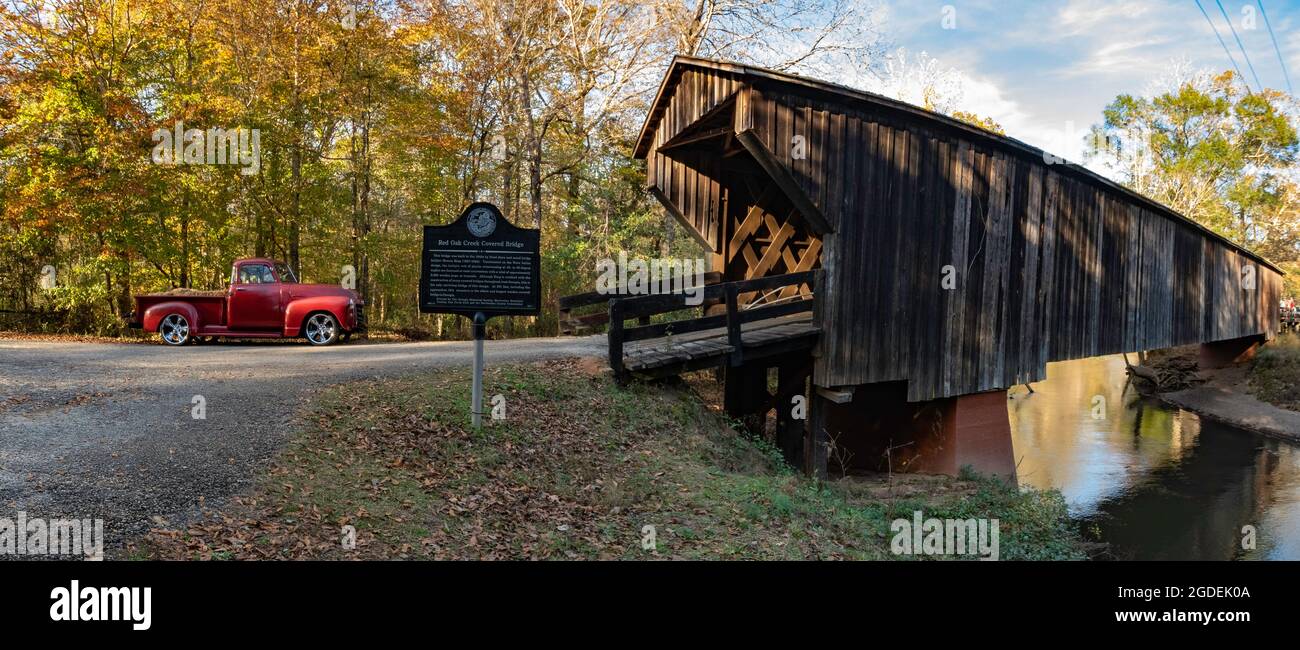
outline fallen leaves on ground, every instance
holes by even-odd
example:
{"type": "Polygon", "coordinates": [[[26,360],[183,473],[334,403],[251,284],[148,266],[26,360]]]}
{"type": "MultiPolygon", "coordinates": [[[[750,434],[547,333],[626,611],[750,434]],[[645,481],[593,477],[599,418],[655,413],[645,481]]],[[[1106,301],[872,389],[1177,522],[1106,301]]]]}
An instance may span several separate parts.
{"type": "MultiPolygon", "coordinates": [[[[631,426],[628,435],[610,443],[604,412],[586,419],[576,408],[601,412],[605,378],[588,373],[576,360],[544,362],[531,371],[539,376],[576,376],[579,383],[601,384],[570,399],[551,399],[523,390],[507,391],[508,411],[521,422],[509,427],[488,421],[483,434],[461,425],[453,412],[429,419],[420,413],[426,404],[393,403],[388,390],[370,391],[363,385],[342,388],[328,410],[313,413],[313,429],[279,456],[254,494],[239,499],[221,511],[210,512],[183,530],[154,528],[131,552],[166,559],[267,559],[424,557],[494,559],[622,556],[640,541],[639,510],[626,504],[612,506],[601,496],[606,487],[646,463],[647,439],[665,433],[631,426]],[[357,527],[356,549],[344,549],[342,526],[357,527]],[[323,501],[313,493],[325,490],[339,492],[323,501]],[[623,462],[629,454],[639,455],[638,463],[623,462]],[[359,502],[378,504],[374,512],[368,509],[359,502]],[[410,530],[427,532],[413,540],[410,530]],[[345,428],[330,425],[356,420],[345,428]]],[[[457,375],[439,380],[423,392],[430,401],[467,387],[457,375]]]]}
{"type": "MultiPolygon", "coordinates": [[[[867,475],[829,484],[812,482],[782,464],[772,447],[736,433],[720,412],[717,386],[703,373],[676,384],[618,387],[590,361],[571,359],[491,369],[485,379],[486,404],[495,393],[506,397],[506,420],[486,420],[480,432],[468,426],[468,371],[445,369],[410,378],[358,382],[329,389],[301,414],[304,428],[265,471],[251,494],[206,510],[190,524],[160,524],[128,548],[127,557],[162,559],[836,559],[888,558],[889,521],[901,511],[968,498],[976,491],[974,483],[942,477],[867,475]]],[[[1013,489],[1001,497],[1013,509],[1021,496],[1013,489]]]]}

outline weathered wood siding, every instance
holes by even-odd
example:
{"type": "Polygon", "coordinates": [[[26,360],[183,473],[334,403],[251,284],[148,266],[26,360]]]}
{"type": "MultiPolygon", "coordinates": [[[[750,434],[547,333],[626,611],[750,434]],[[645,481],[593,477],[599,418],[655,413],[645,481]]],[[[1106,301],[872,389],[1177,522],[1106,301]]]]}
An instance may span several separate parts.
{"type": "Polygon", "coordinates": [[[911,401],[991,390],[1044,379],[1046,362],[1274,333],[1280,274],[1186,223],[1146,207],[1059,164],[989,145],[960,133],[865,106],[815,99],[791,90],[755,85],[742,104],[750,114],[737,117],[738,129],[751,128],[835,229],[824,240],[827,280],[821,294],[823,338],[814,378],[818,385],[839,386],[906,379],[911,401]],[[795,135],[804,137],[805,157],[791,156],[795,135]],[[954,290],[943,288],[946,274],[953,274],[954,290]]]}
{"type": "Polygon", "coordinates": [[[647,159],[648,184],[724,265],[725,274],[750,276],[762,257],[775,257],[776,228],[746,232],[742,227],[757,205],[777,221],[789,210],[802,249],[826,271],[817,309],[822,335],[813,379],[820,387],[906,380],[911,401],[998,389],[1044,378],[1046,362],[1264,334],[1271,338],[1277,327],[1280,272],[1248,253],[1171,212],[1073,166],[1045,159],[1041,152],[890,101],[767,72],[719,64],[674,64],[637,148],[647,159]],[[729,139],[660,153],[659,147],[692,126],[708,133],[723,110],[734,121],[729,139]],[[753,170],[762,167],[772,181],[755,188],[753,170]],[[773,187],[780,187],[784,201],[760,198],[773,187]],[[802,138],[803,156],[793,155],[797,138],[802,138]],[[950,291],[942,282],[950,275],[956,283],[950,291]]]}
{"type": "Polygon", "coordinates": [[[654,136],[654,147],[647,157],[647,185],[666,199],[666,206],[713,253],[721,252],[722,225],[727,214],[727,189],[720,181],[724,175],[721,170],[722,160],[720,156],[696,152],[682,152],[670,157],[659,152],[658,147],[678,134],[720,104],[732,98],[742,85],[737,75],[719,71],[691,69],[683,71],[674,83],[671,98],[662,108],[654,136]]]}

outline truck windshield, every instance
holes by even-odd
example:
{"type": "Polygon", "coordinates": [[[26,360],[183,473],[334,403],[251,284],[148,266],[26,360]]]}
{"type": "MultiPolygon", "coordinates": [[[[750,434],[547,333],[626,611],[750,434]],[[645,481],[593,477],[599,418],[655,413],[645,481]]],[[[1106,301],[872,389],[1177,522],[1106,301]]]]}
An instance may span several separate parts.
{"type": "Polygon", "coordinates": [[[286,265],[282,263],[276,263],[275,266],[276,273],[282,283],[297,283],[298,281],[290,268],[286,265]]]}

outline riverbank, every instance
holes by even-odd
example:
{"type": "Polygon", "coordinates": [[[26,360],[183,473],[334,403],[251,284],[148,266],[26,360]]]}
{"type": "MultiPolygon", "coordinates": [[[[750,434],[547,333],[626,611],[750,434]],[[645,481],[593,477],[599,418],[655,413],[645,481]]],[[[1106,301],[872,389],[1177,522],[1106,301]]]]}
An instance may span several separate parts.
{"type": "Polygon", "coordinates": [[[1197,350],[1195,346],[1166,351],[1154,356],[1153,364],[1157,370],[1172,368],[1189,368],[1190,376],[1183,378],[1181,384],[1191,386],[1158,392],[1157,397],[1168,404],[1229,425],[1254,431],[1267,436],[1292,441],[1300,441],[1300,339],[1293,334],[1283,334],[1262,348],[1253,360],[1218,369],[1201,369],[1196,367],[1197,350]]]}
{"type": "Polygon", "coordinates": [[[129,547],[128,558],[155,559],[897,559],[891,551],[892,523],[921,511],[926,519],[998,518],[1000,559],[1083,559],[1084,548],[1058,491],[1018,490],[987,478],[882,475],[816,483],[786,465],[772,446],[737,433],[720,411],[702,375],[677,385],[639,385],[617,388],[595,360],[569,360],[491,368],[485,378],[485,395],[501,395],[505,419],[487,420],[481,432],[467,427],[468,373],[461,369],[335,387],[324,391],[302,413],[303,426],[248,495],[184,528],[161,526],[129,547]],[[355,529],[355,545],[341,543],[355,529]]]}

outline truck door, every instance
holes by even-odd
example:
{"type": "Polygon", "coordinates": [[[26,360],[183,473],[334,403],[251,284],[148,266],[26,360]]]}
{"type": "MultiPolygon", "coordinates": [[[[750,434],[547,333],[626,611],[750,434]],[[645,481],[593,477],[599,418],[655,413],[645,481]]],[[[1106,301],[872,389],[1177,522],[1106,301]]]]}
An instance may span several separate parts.
{"type": "Polygon", "coordinates": [[[281,286],[271,271],[270,264],[251,262],[239,266],[229,292],[229,313],[228,326],[230,330],[242,331],[257,330],[280,330],[283,326],[281,291],[281,286]]]}

